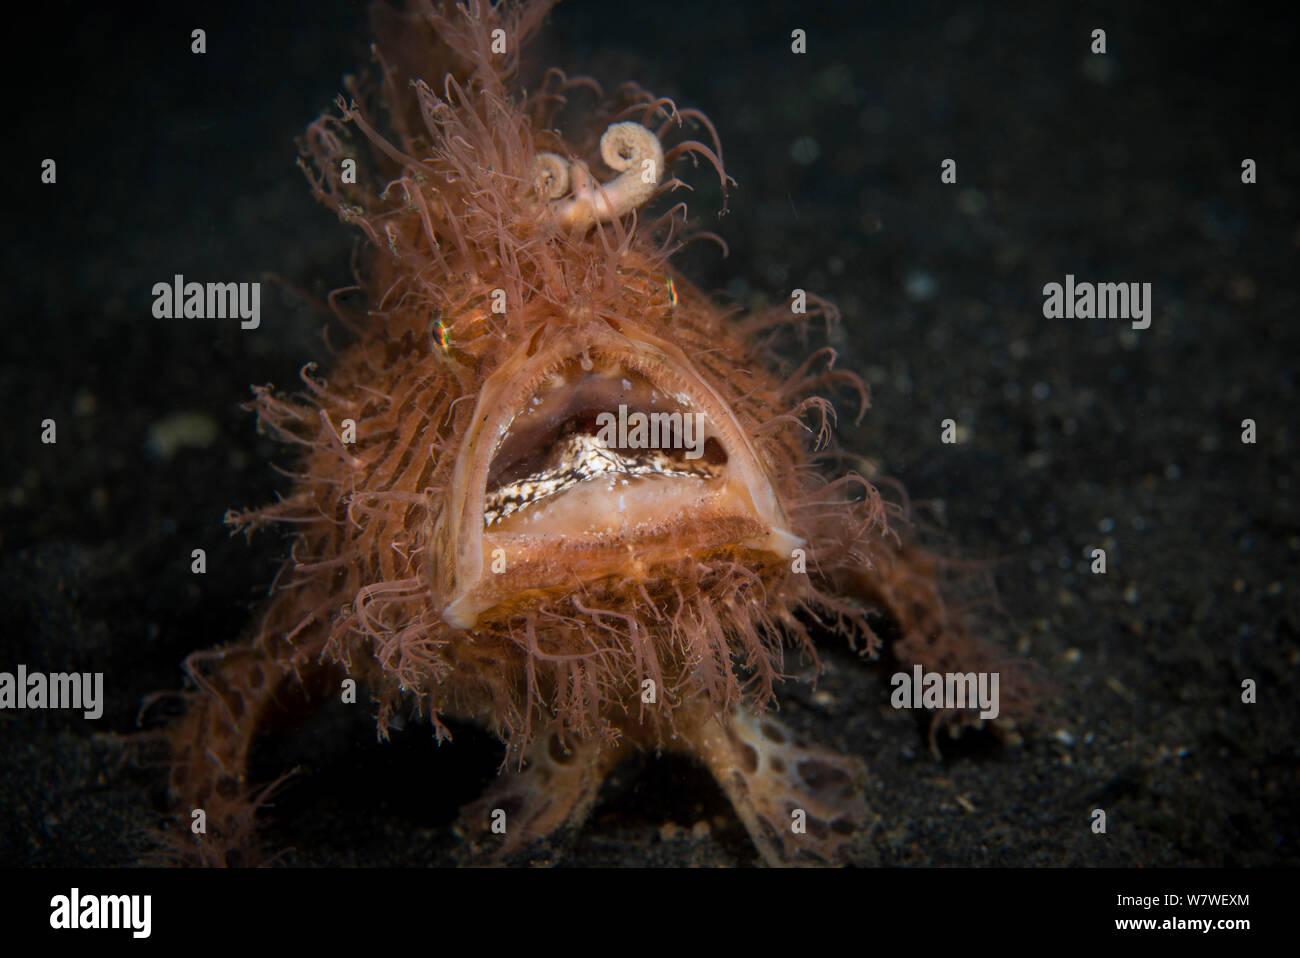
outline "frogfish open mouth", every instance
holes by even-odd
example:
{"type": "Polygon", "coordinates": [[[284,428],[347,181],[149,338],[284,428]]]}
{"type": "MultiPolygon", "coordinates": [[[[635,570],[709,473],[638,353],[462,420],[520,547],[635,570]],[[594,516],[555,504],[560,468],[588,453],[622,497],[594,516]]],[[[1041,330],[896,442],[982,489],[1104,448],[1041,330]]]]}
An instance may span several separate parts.
{"type": "MultiPolygon", "coordinates": [[[[862,475],[825,475],[834,408],[818,391],[847,390],[865,408],[866,390],[826,347],[795,363],[778,356],[815,315],[835,322],[835,309],[812,295],[742,319],[716,305],[669,263],[689,231],[673,168],[690,158],[729,184],[714,128],[704,116],[627,84],[615,95],[551,69],[527,93],[519,80],[520,53],[551,4],[418,4],[403,12],[377,8],[374,77],[351,81],[338,110],[308,127],[300,161],[317,196],[363,236],[356,281],[367,306],[359,312],[333,300],[352,337],[325,380],[306,367],[297,393],[254,388],[260,424],[301,452],[291,492],[270,507],[227,515],[236,530],[280,523],[294,534],[292,553],[246,640],[189,657],[185,707],[165,729],[179,858],[211,864],[258,861],[254,814],[267,788],[248,779],[250,748],[266,728],[327,701],[371,702],[382,736],[399,709],[422,712],[445,738],[444,716],[482,724],[507,746],[500,777],[462,813],[456,831],[483,856],[510,854],[586,817],[606,776],[636,750],[682,753],[701,763],[716,779],[767,863],[852,861],[874,826],[862,761],[803,741],[776,718],[776,691],[800,658],[816,664],[814,641],[833,635],[870,654],[887,631],[896,657],[938,669],[997,668],[1001,658],[946,611],[938,586],[939,562],[898,537],[902,517],[862,475]]],[[[1016,715],[1019,693],[1004,681],[1002,714],[1016,715]]]]}

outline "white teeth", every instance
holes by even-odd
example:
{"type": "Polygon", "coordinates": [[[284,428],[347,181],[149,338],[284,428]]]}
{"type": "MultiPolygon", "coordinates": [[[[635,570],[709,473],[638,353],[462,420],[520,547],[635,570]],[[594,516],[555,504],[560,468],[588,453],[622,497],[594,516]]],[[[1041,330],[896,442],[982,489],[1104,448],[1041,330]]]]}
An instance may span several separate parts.
{"type": "Polygon", "coordinates": [[[498,488],[485,495],[484,524],[488,528],[515,512],[604,474],[614,473],[636,477],[658,476],[711,479],[720,473],[716,467],[701,461],[684,462],[674,459],[657,448],[628,455],[611,448],[597,436],[580,432],[570,437],[552,463],[536,473],[498,488]]]}

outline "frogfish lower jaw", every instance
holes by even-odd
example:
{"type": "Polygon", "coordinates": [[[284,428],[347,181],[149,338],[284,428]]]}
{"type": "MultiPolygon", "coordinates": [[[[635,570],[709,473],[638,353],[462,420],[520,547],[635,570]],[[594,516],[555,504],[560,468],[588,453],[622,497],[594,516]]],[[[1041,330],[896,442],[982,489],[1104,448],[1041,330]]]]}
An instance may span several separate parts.
{"type": "Polygon", "coordinates": [[[435,522],[435,596],[446,624],[470,631],[482,620],[513,615],[532,598],[603,581],[641,582],[686,557],[730,558],[758,566],[787,559],[803,542],[791,529],[768,471],[736,414],[679,348],[645,331],[598,321],[522,347],[486,380],[461,446],[449,495],[435,522]]]}

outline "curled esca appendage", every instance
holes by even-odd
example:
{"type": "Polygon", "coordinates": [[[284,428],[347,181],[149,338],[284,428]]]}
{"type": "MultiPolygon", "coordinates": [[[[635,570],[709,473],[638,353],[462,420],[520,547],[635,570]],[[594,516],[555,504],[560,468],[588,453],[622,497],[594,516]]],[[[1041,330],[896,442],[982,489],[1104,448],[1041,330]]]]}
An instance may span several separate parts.
{"type": "Polygon", "coordinates": [[[552,215],[561,225],[584,231],[597,223],[613,221],[643,205],[654,195],[663,176],[664,156],[662,145],[652,131],[637,123],[621,122],[610,125],[600,139],[602,161],[619,176],[604,184],[597,181],[583,161],[567,161],[556,153],[539,153],[533,164],[533,180],[536,193],[547,204],[552,215]]]}

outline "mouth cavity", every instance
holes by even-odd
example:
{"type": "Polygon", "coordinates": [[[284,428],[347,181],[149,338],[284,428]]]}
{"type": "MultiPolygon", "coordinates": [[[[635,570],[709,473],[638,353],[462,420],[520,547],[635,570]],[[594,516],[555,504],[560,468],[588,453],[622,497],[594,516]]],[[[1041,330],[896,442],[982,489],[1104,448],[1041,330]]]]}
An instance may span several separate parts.
{"type": "Polygon", "coordinates": [[[460,450],[446,509],[441,512],[435,532],[440,558],[434,572],[444,620],[458,628],[471,629],[485,612],[504,615],[533,596],[601,579],[635,579],[686,556],[724,555],[746,563],[760,553],[784,560],[803,542],[789,531],[777,494],[751,442],[729,405],[676,347],[645,333],[631,336],[596,327],[535,354],[520,353],[505,361],[485,382],[460,450]]]}
{"type": "Polygon", "coordinates": [[[488,471],[484,503],[484,529],[502,531],[585,524],[591,532],[610,508],[592,508],[603,496],[612,499],[613,512],[627,518],[629,498],[665,506],[665,499],[697,496],[717,487],[725,475],[728,456],[720,440],[710,433],[705,413],[655,387],[644,375],[607,360],[598,367],[588,358],[589,370],[577,358],[550,373],[518,412],[498,446],[488,471]],[[559,500],[572,496],[573,508],[564,508],[559,500]],[[683,495],[670,496],[668,484],[683,495]]]}

